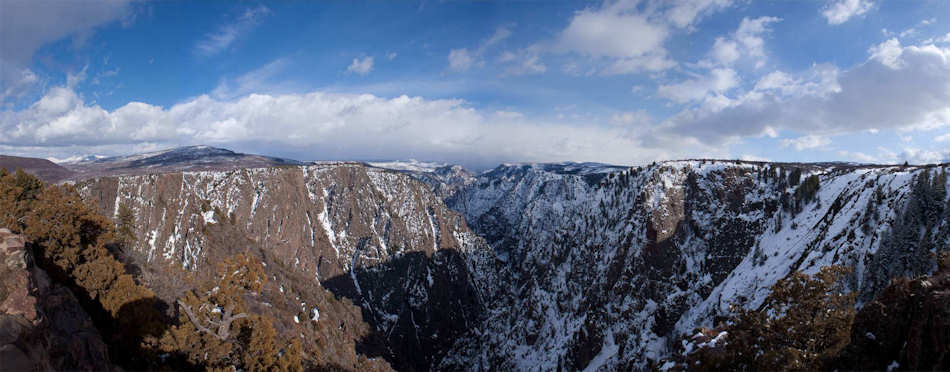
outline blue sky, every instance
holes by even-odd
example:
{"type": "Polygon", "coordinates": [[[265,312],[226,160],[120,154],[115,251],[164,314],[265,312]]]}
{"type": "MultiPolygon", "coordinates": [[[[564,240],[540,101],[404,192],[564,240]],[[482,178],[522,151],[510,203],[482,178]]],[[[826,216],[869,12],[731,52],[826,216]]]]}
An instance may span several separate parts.
{"type": "Polygon", "coordinates": [[[112,155],[199,143],[304,160],[343,159],[359,160],[416,159],[466,164],[478,168],[511,161],[593,161],[634,165],[655,160],[700,157],[763,159],[779,161],[950,162],[950,1],[833,0],[808,2],[707,0],[575,2],[568,1],[462,2],[245,2],[0,0],[0,152],[59,159],[91,154],[112,155]]]}

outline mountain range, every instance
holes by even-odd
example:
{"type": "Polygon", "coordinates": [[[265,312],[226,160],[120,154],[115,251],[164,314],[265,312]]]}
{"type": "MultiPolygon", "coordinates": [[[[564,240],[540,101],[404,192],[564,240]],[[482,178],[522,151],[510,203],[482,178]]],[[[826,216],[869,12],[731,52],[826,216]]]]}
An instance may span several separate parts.
{"type": "Polygon", "coordinates": [[[270,281],[254,305],[275,316],[282,333],[300,337],[315,363],[347,369],[446,370],[641,370],[671,367],[684,347],[679,341],[699,327],[713,328],[737,308],[755,309],[762,305],[774,284],[796,272],[815,273],[827,265],[841,265],[854,269],[843,283],[858,296],[858,308],[872,301],[896,277],[919,277],[936,272],[938,253],[950,250],[950,201],[946,192],[947,165],[891,166],[832,163],[781,163],[710,160],[668,161],[633,167],[593,163],[505,164],[478,174],[455,165],[414,162],[301,162],[196,146],[137,155],[60,164],[69,174],[44,179],[71,182],[106,216],[116,217],[126,208],[135,216],[134,241],[126,259],[140,269],[136,276],[168,304],[186,287],[174,277],[177,270],[199,272],[235,252],[250,250],[263,258],[270,281]]]}

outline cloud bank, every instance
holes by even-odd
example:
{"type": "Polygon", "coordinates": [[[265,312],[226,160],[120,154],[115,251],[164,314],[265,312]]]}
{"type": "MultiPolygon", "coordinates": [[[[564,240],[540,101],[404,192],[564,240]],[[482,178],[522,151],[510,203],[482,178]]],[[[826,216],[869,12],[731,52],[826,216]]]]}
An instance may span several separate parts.
{"type": "Polygon", "coordinates": [[[277,95],[253,94],[230,100],[205,95],[165,108],[140,102],[132,102],[112,111],[86,103],[68,87],[56,87],[40,100],[25,110],[0,112],[0,144],[6,147],[45,148],[53,153],[58,149],[89,150],[111,146],[150,144],[154,146],[199,143],[226,146],[257,145],[278,148],[305,160],[332,159],[394,159],[411,157],[459,163],[475,167],[491,166],[503,161],[597,161],[630,164],[661,158],[683,157],[688,154],[673,149],[671,141],[656,137],[647,142],[636,132],[647,132],[649,128],[618,125],[570,125],[540,120],[509,112],[488,112],[472,108],[462,100],[433,100],[404,96],[385,98],[372,95],[340,94],[320,92],[277,95]]]}

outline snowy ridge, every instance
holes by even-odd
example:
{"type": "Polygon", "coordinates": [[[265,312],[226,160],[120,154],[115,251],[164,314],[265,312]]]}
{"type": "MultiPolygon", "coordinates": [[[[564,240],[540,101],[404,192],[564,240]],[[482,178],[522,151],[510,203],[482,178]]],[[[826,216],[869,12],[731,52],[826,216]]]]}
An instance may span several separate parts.
{"type": "MultiPolygon", "coordinates": [[[[491,303],[488,319],[470,341],[460,343],[441,366],[450,369],[468,365],[475,370],[587,369],[608,370],[642,369],[657,365],[671,353],[675,340],[699,326],[711,326],[715,317],[727,314],[732,303],[755,308],[768,296],[770,286],[796,269],[814,273],[822,266],[837,264],[855,267],[851,287],[863,293],[873,293],[888,277],[932,271],[933,263],[922,258],[918,267],[897,264],[908,254],[894,248],[894,230],[907,223],[913,204],[934,190],[922,192],[920,179],[946,179],[945,167],[860,167],[838,164],[777,164],[698,160],[663,163],[616,172],[594,182],[582,172],[547,171],[543,165],[506,165],[484,173],[446,202],[462,213],[476,232],[486,237],[506,262],[501,281],[517,285],[500,288],[491,296],[508,299],[491,303]],[[820,185],[810,200],[800,189],[809,175],[817,175],[820,185]],[[795,186],[787,181],[796,168],[802,173],[795,186]]],[[[933,233],[923,237],[932,249],[950,249],[950,236],[946,208],[942,219],[933,217],[928,224],[933,233]]],[[[923,205],[947,205],[945,191],[936,199],[923,205]]],[[[912,253],[924,258],[929,252],[912,253]]]]}

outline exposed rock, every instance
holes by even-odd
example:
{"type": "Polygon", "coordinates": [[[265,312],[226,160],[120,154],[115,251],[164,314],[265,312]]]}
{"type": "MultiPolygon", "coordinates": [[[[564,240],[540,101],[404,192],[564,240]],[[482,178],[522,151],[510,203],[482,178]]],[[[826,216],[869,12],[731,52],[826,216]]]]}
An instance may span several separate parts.
{"type": "Polygon", "coordinates": [[[88,314],[84,312],[74,295],[64,287],[51,283],[45,272],[33,265],[33,259],[22,236],[12,234],[8,229],[0,229],[0,286],[0,338],[0,369],[15,371],[44,370],[86,370],[109,371],[114,369],[109,360],[107,348],[88,314]]]}
{"type": "Polygon", "coordinates": [[[310,166],[246,169],[96,178],[80,184],[86,198],[97,203],[104,214],[115,216],[120,205],[126,205],[135,213],[136,243],[126,252],[135,266],[141,267],[143,281],[168,303],[187,286],[167,267],[175,265],[199,276],[220,259],[246,248],[261,253],[271,280],[261,305],[283,324],[277,328],[294,337],[303,337],[305,346],[314,348],[313,354],[337,355],[340,359],[327,358],[325,362],[358,369],[352,349],[344,350],[348,344],[369,357],[382,357],[405,370],[428,370],[432,362],[449,348],[456,337],[481,321],[485,289],[471,277],[474,266],[491,264],[493,257],[486,243],[470,232],[461,216],[450,210],[425,184],[399,172],[370,167],[357,163],[326,163],[310,166]],[[301,320],[299,313],[310,313],[315,305],[321,314],[316,326],[301,320]],[[331,311],[338,297],[349,302],[331,311]]]}

